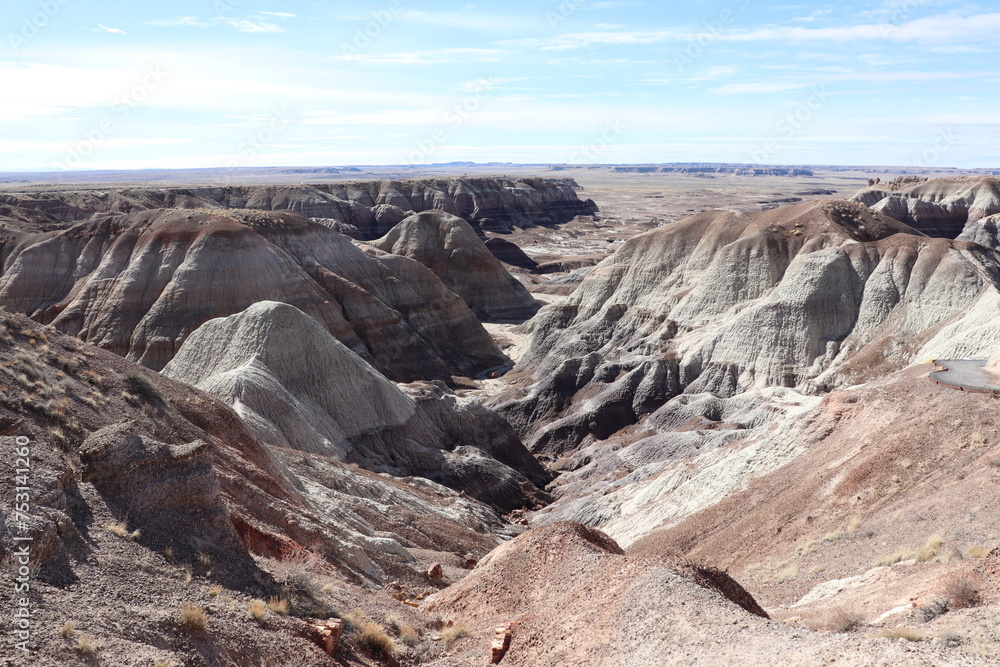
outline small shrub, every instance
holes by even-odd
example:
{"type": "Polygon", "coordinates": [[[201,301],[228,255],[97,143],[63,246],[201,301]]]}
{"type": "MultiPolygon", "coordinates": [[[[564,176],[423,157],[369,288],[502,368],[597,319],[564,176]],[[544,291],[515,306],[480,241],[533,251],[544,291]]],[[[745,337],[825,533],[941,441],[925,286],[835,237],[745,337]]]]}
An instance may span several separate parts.
{"type": "Polygon", "coordinates": [[[61,636],[67,639],[74,637],[75,632],[75,624],[72,622],[66,622],[62,627],[60,631],[61,636]]]}
{"type": "Polygon", "coordinates": [[[883,630],[876,636],[891,639],[904,639],[908,641],[915,642],[923,641],[926,637],[920,632],[908,627],[897,627],[883,630]]]}
{"type": "Polygon", "coordinates": [[[921,609],[921,615],[923,622],[929,622],[949,611],[949,600],[946,598],[939,598],[925,605],[921,609]]]}
{"type": "Polygon", "coordinates": [[[452,645],[459,639],[469,636],[470,633],[465,625],[460,623],[444,629],[441,633],[441,639],[447,649],[450,649],[452,645]]]}
{"type": "Polygon", "coordinates": [[[277,597],[271,597],[267,603],[267,607],[273,612],[284,615],[288,613],[290,609],[290,604],[288,600],[277,597]]]}
{"type": "Polygon", "coordinates": [[[938,637],[938,641],[946,647],[956,647],[961,645],[963,638],[961,634],[956,632],[946,632],[938,637]]]}
{"type": "Polygon", "coordinates": [[[128,372],[123,376],[123,380],[129,392],[130,393],[146,401],[151,401],[161,399],[161,395],[158,389],[144,376],[136,372],[128,372]]]}
{"type": "Polygon", "coordinates": [[[357,637],[357,641],[360,646],[377,658],[386,660],[390,660],[394,658],[397,651],[394,640],[390,637],[382,626],[372,621],[366,621],[361,624],[358,630],[357,637]]]}
{"type": "Polygon", "coordinates": [[[799,574],[798,568],[795,566],[788,566],[776,575],[776,580],[780,583],[791,581],[797,578],[799,574]]]}
{"type": "Polygon", "coordinates": [[[832,632],[837,633],[844,633],[852,631],[862,624],[863,618],[858,612],[841,607],[831,612],[827,625],[828,629],[832,632]]]}
{"type": "Polygon", "coordinates": [[[983,434],[979,432],[974,432],[971,436],[971,441],[973,445],[982,445],[986,444],[987,440],[983,434]]]}
{"type": "Polygon", "coordinates": [[[183,604],[180,613],[180,620],[181,626],[190,631],[195,632],[202,632],[206,630],[208,625],[208,619],[206,610],[199,606],[188,604],[183,604]]]}
{"type": "Polygon", "coordinates": [[[221,585],[214,585],[209,588],[209,595],[212,597],[218,597],[221,593],[223,589],[221,585]]]}
{"type": "Polygon", "coordinates": [[[982,600],[982,584],[979,578],[970,573],[957,573],[947,578],[941,590],[946,597],[950,609],[959,609],[977,606],[982,600]]]}
{"type": "Polygon", "coordinates": [[[91,635],[81,634],[76,646],[76,651],[81,655],[89,658],[95,656],[99,648],[91,635]]]}
{"type": "Polygon", "coordinates": [[[250,603],[248,610],[250,617],[259,622],[263,620],[266,616],[267,610],[267,603],[260,599],[254,600],[250,603]]]}
{"type": "Polygon", "coordinates": [[[197,561],[200,567],[207,569],[211,567],[212,563],[211,556],[203,552],[199,551],[197,557],[197,561]]]}

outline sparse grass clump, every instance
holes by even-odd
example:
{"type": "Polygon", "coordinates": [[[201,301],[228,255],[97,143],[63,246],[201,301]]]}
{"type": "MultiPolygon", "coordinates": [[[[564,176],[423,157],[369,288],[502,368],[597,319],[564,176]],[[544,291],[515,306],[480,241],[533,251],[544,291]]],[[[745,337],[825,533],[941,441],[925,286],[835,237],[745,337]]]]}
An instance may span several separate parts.
{"type": "Polygon", "coordinates": [[[471,634],[464,623],[458,623],[442,630],[441,635],[441,639],[447,650],[450,649],[453,644],[461,638],[467,637],[471,634]]]}
{"type": "Polygon", "coordinates": [[[161,399],[161,395],[158,389],[144,376],[136,372],[128,372],[122,377],[129,392],[137,397],[146,401],[152,401],[161,399]]]}
{"type": "Polygon", "coordinates": [[[877,636],[890,639],[904,639],[908,641],[915,642],[923,641],[926,638],[924,634],[912,628],[906,627],[897,627],[895,628],[888,628],[879,632],[877,636]]]}
{"type": "Polygon", "coordinates": [[[212,564],[211,556],[201,551],[199,551],[197,555],[197,559],[198,565],[204,569],[210,568],[212,564]]]}
{"type": "Polygon", "coordinates": [[[394,640],[381,625],[372,621],[365,621],[358,627],[357,636],[357,641],[360,646],[378,659],[390,660],[395,657],[397,650],[394,640]]]}
{"type": "Polygon", "coordinates": [[[863,617],[858,612],[841,607],[831,612],[827,625],[828,629],[832,632],[837,633],[845,633],[853,630],[860,626],[863,622],[863,617]]]}
{"type": "Polygon", "coordinates": [[[180,614],[180,625],[191,632],[202,632],[206,630],[208,625],[208,619],[206,610],[199,606],[188,604],[182,604],[180,614]]]}
{"type": "Polygon", "coordinates": [[[387,617],[386,624],[389,630],[399,637],[400,641],[406,646],[413,647],[419,643],[419,632],[414,628],[401,622],[396,617],[387,617]]]}
{"type": "Polygon", "coordinates": [[[75,634],[76,625],[72,622],[66,622],[62,627],[60,631],[61,636],[67,639],[72,638],[75,634]]]}
{"type": "Polygon", "coordinates": [[[905,550],[900,550],[891,555],[883,558],[875,562],[875,567],[890,566],[905,560],[909,560],[914,558],[914,554],[912,552],[905,550]]]}
{"type": "Polygon", "coordinates": [[[980,559],[984,558],[988,555],[991,550],[986,547],[981,545],[973,545],[967,549],[966,554],[968,558],[976,559],[980,559]]]}
{"type": "Polygon", "coordinates": [[[928,538],[927,542],[924,547],[917,552],[917,558],[918,562],[926,562],[931,561],[937,557],[944,542],[943,536],[936,534],[928,538]]]}
{"type": "Polygon", "coordinates": [[[288,600],[277,597],[270,597],[267,603],[267,608],[275,613],[284,615],[288,613],[290,609],[290,604],[288,600]]]}
{"type": "Polygon", "coordinates": [[[76,652],[85,657],[88,658],[95,656],[99,648],[94,639],[94,638],[86,634],[81,634],[75,648],[76,652]]]}
{"type": "Polygon", "coordinates": [[[216,585],[209,587],[209,595],[212,597],[218,597],[221,593],[223,589],[221,585],[216,585]]]}
{"type": "Polygon", "coordinates": [[[139,529],[129,532],[125,522],[114,522],[105,527],[109,532],[119,537],[134,540],[139,538],[142,533],[139,529]]]}
{"type": "Polygon", "coordinates": [[[266,617],[268,605],[262,600],[257,599],[252,601],[249,606],[248,611],[251,618],[259,622],[263,620],[266,617]]]}

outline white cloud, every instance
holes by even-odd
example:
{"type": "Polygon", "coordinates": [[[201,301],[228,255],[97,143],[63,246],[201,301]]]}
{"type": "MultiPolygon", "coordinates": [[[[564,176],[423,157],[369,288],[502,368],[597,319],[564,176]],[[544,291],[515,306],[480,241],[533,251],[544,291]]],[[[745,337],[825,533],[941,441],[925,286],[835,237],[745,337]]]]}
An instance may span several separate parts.
{"type": "Polygon", "coordinates": [[[268,16],[272,16],[285,19],[290,18],[298,18],[298,15],[296,14],[284,12],[279,12],[261,11],[257,13],[259,14],[268,16]]]}
{"type": "Polygon", "coordinates": [[[91,29],[92,32],[102,32],[114,34],[124,35],[129,34],[125,31],[120,29],[108,27],[103,25],[99,23],[98,28],[91,29]]]}

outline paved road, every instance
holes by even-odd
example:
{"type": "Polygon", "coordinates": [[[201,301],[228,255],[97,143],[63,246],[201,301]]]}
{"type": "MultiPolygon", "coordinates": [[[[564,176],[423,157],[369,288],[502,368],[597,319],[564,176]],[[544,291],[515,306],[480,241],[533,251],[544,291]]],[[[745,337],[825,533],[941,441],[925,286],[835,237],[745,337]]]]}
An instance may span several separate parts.
{"type": "Polygon", "coordinates": [[[959,359],[961,360],[934,360],[934,364],[942,370],[930,374],[930,379],[939,384],[953,388],[972,392],[1000,394],[1000,379],[984,370],[987,360],[959,359]]]}

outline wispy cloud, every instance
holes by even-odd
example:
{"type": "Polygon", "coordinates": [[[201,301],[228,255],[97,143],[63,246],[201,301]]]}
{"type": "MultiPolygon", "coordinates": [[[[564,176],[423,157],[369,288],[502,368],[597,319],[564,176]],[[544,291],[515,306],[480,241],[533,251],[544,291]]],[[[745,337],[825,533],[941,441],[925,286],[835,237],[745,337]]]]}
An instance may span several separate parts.
{"type": "Polygon", "coordinates": [[[234,28],[241,32],[256,33],[277,33],[286,32],[283,28],[275,24],[264,21],[253,21],[246,19],[238,19],[227,17],[202,18],[189,16],[184,16],[168,19],[161,19],[148,22],[148,25],[160,27],[185,27],[204,28],[220,26],[226,26],[234,28]]]}
{"type": "Polygon", "coordinates": [[[298,18],[298,14],[283,12],[279,12],[261,11],[257,13],[260,15],[271,16],[284,19],[293,18],[298,18]]]}
{"type": "Polygon", "coordinates": [[[107,27],[102,24],[98,24],[98,28],[92,28],[91,31],[94,32],[102,32],[121,35],[125,35],[128,33],[126,31],[116,28],[107,27]]]}
{"type": "Polygon", "coordinates": [[[461,62],[476,60],[484,62],[498,62],[503,51],[499,49],[481,48],[446,48],[433,51],[420,51],[384,54],[347,54],[333,57],[332,60],[336,60],[362,64],[379,65],[422,65],[461,62]]]}
{"type": "Polygon", "coordinates": [[[709,92],[718,95],[761,94],[771,94],[804,88],[807,84],[795,83],[771,82],[773,83],[737,83],[729,84],[709,89],[709,92]]]}
{"type": "Polygon", "coordinates": [[[911,20],[897,25],[873,24],[818,28],[791,26],[768,27],[751,30],[730,30],[717,34],[713,34],[668,29],[660,30],[587,32],[557,35],[546,38],[527,38],[501,42],[501,46],[554,51],[589,48],[596,46],[623,46],[646,45],[669,42],[687,42],[707,38],[713,40],[731,42],[768,42],[801,44],[838,43],[857,41],[916,43],[932,45],[994,43],[1000,28],[1000,12],[965,16],[948,14],[911,20]]]}

